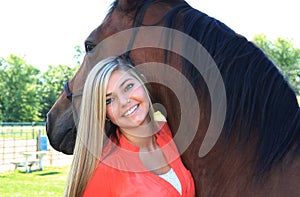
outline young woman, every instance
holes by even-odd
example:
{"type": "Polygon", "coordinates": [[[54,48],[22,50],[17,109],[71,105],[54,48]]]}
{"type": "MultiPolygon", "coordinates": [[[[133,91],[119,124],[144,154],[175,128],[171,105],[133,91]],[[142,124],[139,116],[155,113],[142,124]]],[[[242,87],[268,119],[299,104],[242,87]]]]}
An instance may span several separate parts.
{"type": "Polygon", "coordinates": [[[194,183],[191,174],[184,166],[181,161],[180,156],[172,139],[171,132],[166,122],[156,121],[149,94],[145,86],[145,82],[143,78],[134,67],[120,57],[110,57],[99,62],[90,72],[85,83],[81,106],[77,137],[74,153],[74,158],[70,171],[68,183],[65,192],[65,196],[81,196],[88,197],[92,196],[111,197],[133,197],[137,196],[146,197],[160,196],[161,197],[174,197],[178,196],[191,197],[195,196],[194,183]]]}

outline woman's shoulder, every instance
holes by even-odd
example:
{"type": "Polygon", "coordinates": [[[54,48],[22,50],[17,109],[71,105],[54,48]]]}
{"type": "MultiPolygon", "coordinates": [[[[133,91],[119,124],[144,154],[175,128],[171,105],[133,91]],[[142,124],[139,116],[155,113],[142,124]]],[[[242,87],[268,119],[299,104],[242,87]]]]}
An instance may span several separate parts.
{"type": "Polygon", "coordinates": [[[172,133],[169,126],[167,122],[160,121],[156,122],[158,123],[159,129],[159,134],[162,136],[167,136],[172,138],[172,133]]]}
{"type": "Polygon", "coordinates": [[[83,196],[85,197],[89,196],[87,197],[97,196],[94,194],[98,194],[100,193],[105,195],[103,196],[109,196],[111,191],[112,176],[112,169],[104,164],[100,163],[99,163],[93,174],[93,175],[88,184],[86,188],[83,196]]]}
{"type": "Polygon", "coordinates": [[[112,168],[104,162],[99,162],[97,167],[94,172],[94,176],[101,177],[99,176],[103,177],[107,177],[107,175],[109,175],[108,177],[112,177],[110,176],[113,172],[113,168],[112,168]]]}
{"type": "Polygon", "coordinates": [[[161,134],[165,135],[170,136],[172,137],[172,133],[170,129],[166,119],[164,115],[159,111],[156,111],[154,114],[154,119],[157,123],[159,127],[160,133],[161,134]]]}

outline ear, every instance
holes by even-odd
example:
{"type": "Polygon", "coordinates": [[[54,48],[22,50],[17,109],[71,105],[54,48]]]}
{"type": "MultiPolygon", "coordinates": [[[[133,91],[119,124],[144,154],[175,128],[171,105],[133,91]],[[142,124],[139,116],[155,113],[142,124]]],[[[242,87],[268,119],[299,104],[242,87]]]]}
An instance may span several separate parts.
{"type": "Polygon", "coordinates": [[[139,1],[140,0],[119,0],[118,2],[118,6],[123,10],[128,10],[135,6],[139,1]]]}

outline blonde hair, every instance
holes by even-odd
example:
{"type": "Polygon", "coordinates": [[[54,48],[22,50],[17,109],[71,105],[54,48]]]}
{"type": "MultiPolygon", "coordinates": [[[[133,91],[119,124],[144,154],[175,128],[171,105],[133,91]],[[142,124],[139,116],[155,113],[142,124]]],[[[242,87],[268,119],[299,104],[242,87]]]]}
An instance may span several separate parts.
{"type": "Polygon", "coordinates": [[[69,197],[78,197],[82,195],[98,164],[102,153],[103,147],[107,137],[114,137],[113,134],[107,131],[107,124],[114,124],[106,122],[106,88],[111,75],[116,70],[121,69],[127,72],[138,80],[143,86],[148,96],[150,107],[149,114],[151,119],[154,120],[154,112],[149,94],[147,89],[145,86],[145,81],[141,75],[130,63],[119,57],[114,56],[105,59],[96,64],[87,77],[84,87],[80,111],[79,123],[77,130],[77,136],[74,151],[74,155],[66,187],[64,196],[69,197]]]}

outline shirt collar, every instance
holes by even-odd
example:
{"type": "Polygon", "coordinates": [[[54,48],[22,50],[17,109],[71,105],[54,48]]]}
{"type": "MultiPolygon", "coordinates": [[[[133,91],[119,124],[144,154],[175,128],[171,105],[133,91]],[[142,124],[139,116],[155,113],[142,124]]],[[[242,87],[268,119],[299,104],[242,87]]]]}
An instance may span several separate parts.
{"type": "MultiPolygon", "coordinates": [[[[116,133],[119,140],[119,142],[118,146],[125,149],[136,152],[139,152],[140,148],[132,143],[127,139],[122,134],[118,128],[117,127],[116,133]]],[[[166,140],[161,139],[161,137],[160,133],[162,129],[165,129],[165,122],[158,122],[159,129],[156,133],[156,131],[154,131],[157,144],[160,146],[162,146],[166,143],[168,143],[164,141],[166,140]]]]}

